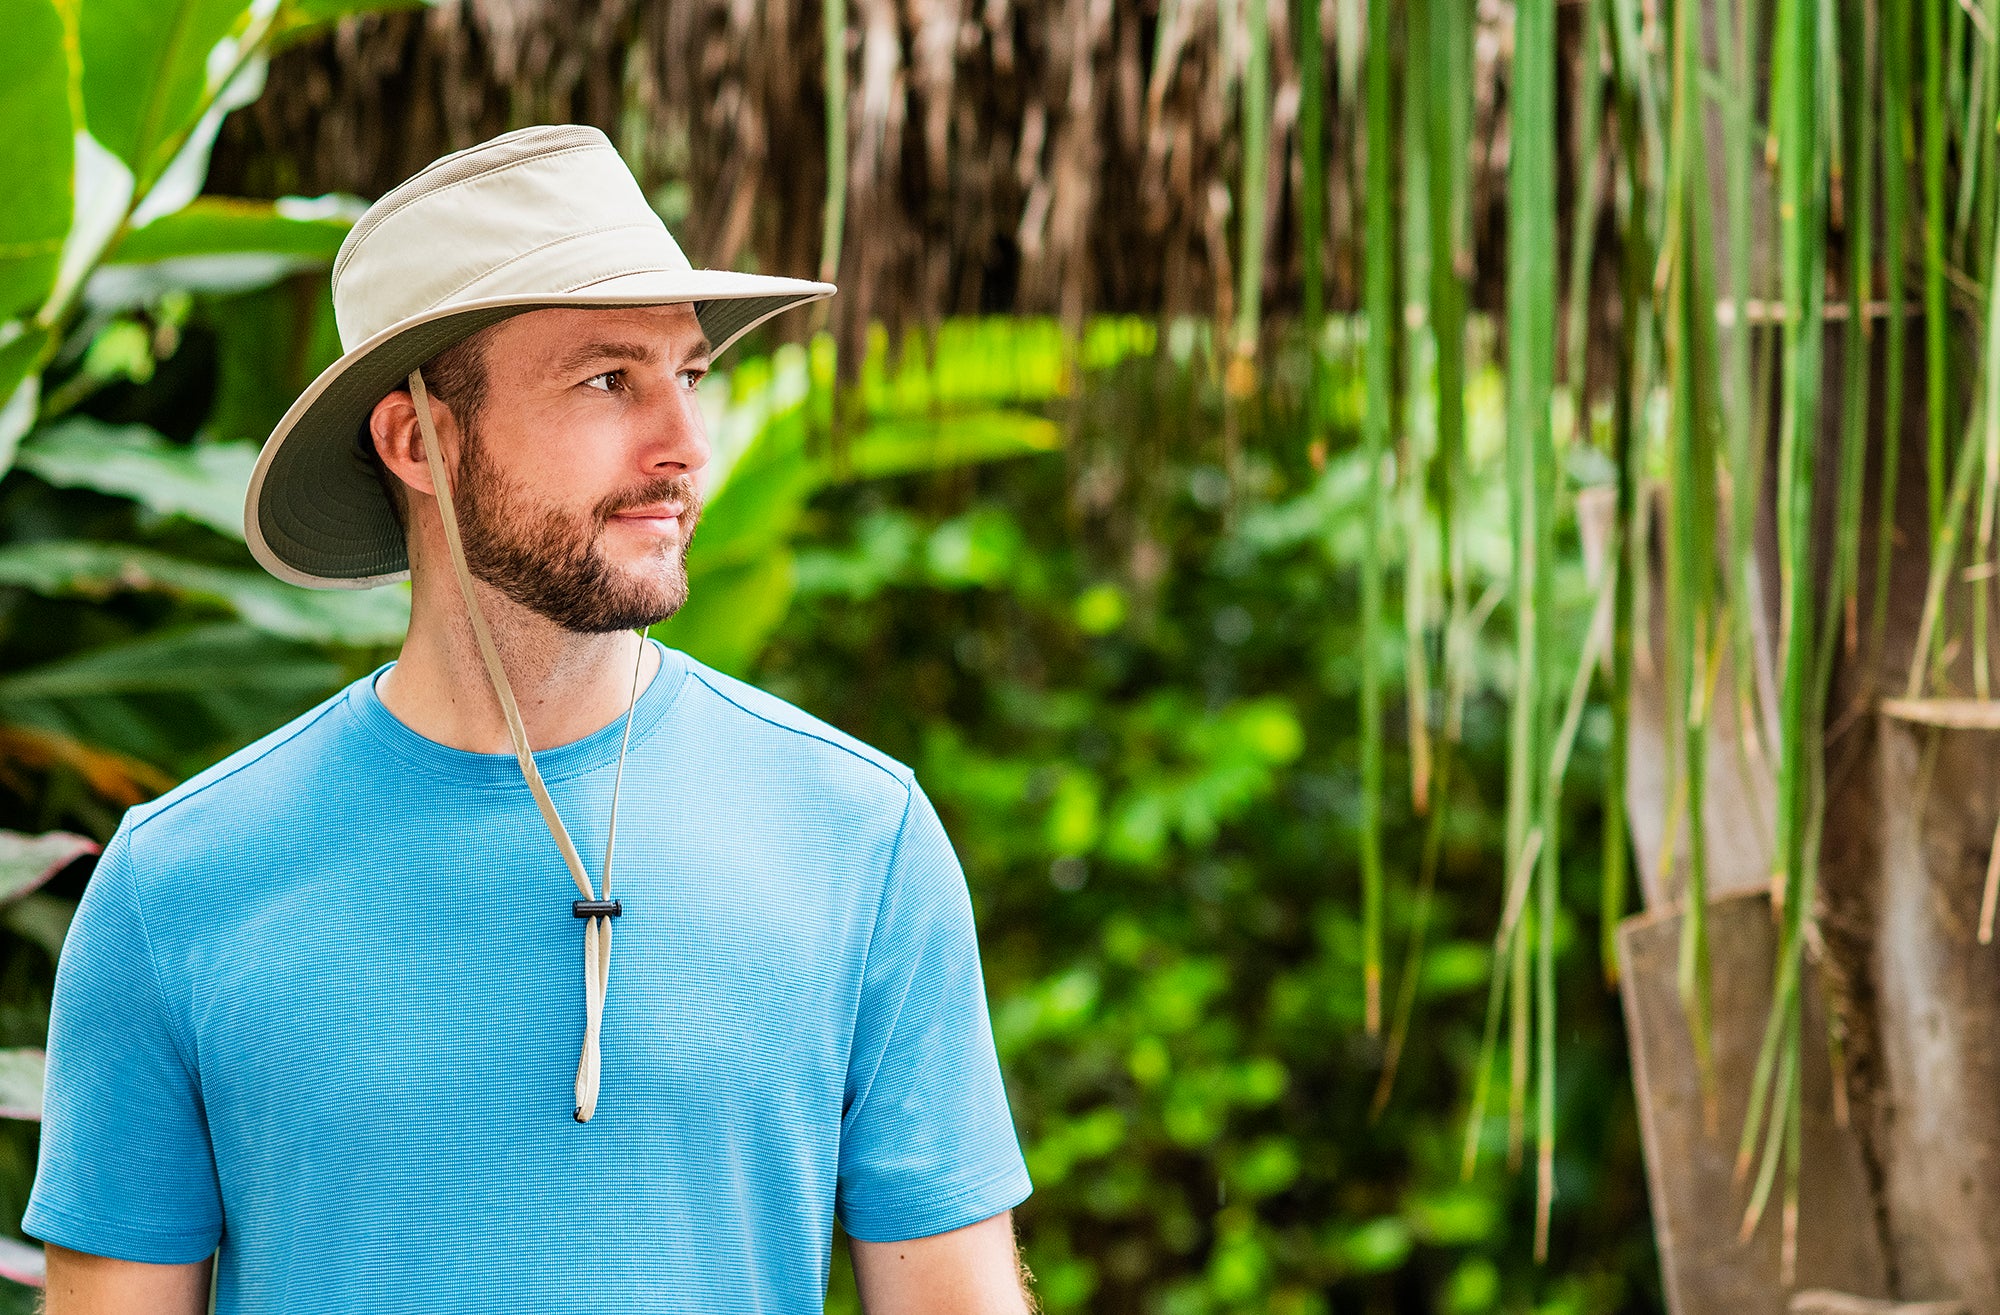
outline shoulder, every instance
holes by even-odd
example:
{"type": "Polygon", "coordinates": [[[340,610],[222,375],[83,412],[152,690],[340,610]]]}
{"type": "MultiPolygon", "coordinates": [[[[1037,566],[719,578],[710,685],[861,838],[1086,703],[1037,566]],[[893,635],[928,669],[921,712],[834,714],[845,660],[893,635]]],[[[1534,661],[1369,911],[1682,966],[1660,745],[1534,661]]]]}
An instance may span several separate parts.
{"type": "Polygon", "coordinates": [[[915,776],[909,766],[783,699],[689,658],[689,683],[710,716],[727,725],[739,745],[761,750],[784,752],[815,769],[843,775],[890,790],[898,800],[906,799],[915,776]]]}
{"type": "Polygon", "coordinates": [[[300,797],[297,787],[322,766],[332,741],[340,735],[349,687],[345,687],[318,705],[150,801],[129,810],[120,829],[132,841],[144,836],[148,842],[217,825],[240,834],[261,816],[300,797]]]}

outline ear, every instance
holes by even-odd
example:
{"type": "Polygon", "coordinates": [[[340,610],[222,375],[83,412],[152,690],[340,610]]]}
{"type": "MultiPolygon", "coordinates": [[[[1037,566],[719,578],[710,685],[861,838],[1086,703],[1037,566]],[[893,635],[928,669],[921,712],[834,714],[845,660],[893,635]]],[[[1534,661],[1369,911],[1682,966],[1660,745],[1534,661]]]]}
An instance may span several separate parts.
{"type": "MultiPolygon", "coordinates": [[[[386,469],[413,491],[428,496],[436,496],[411,393],[403,387],[385,395],[370,412],[369,427],[373,447],[386,469]]],[[[456,442],[456,428],[449,409],[432,397],[430,403],[432,420],[447,463],[451,461],[456,442]]]]}

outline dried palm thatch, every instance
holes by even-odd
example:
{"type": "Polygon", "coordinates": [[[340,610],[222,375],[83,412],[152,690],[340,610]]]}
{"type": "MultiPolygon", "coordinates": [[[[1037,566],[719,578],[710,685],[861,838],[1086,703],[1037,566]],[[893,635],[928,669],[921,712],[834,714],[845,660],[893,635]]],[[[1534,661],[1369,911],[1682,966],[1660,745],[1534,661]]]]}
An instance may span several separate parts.
{"type": "MultiPolygon", "coordinates": [[[[846,14],[848,173],[835,328],[844,343],[857,343],[870,320],[884,322],[892,340],[950,314],[984,311],[1054,312],[1073,325],[1098,310],[1228,317],[1233,313],[1233,190],[1243,177],[1237,89],[1249,57],[1245,0],[852,0],[846,14]]],[[[805,275],[819,269],[826,181],[823,9],[800,0],[446,0],[432,9],[361,17],[276,59],[265,96],[226,125],[210,186],[250,196],[342,190],[375,197],[440,154],[526,122],[579,121],[600,125],[622,148],[695,262],[805,275]]],[[[1298,221],[1300,84],[1293,9],[1269,4],[1270,89],[1263,303],[1274,318],[1298,311],[1303,263],[1298,221]]],[[[1330,156],[1323,257],[1333,306],[1357,304],[1357,86],[1340,75],[1325,77],[1330,156]]],[[[1480,41],[1473,150],[1475,224],[1499,197],[1505,139],[1495,141],[1501,40],[1480,41]]],[[[1319,5],[1334,68],[1357,67],[1359,32],[1341,11],[1349,0],[1294,0],[1319,5]]],[[[1489,3],[1480,24],[1490,34],[1505,18],[1489,3]]]]}

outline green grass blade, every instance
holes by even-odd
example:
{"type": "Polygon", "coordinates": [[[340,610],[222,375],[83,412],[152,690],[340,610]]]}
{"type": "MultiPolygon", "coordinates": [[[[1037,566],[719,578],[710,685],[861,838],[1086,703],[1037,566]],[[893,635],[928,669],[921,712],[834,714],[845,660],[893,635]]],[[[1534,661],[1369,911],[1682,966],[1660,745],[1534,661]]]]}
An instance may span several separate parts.
{"type": "Polygon", "coordinates": [[[1603,863],[1600,896],[1600,956],[1608,984],[1618,979],[1617,926],[1624,915],[1630,856],[1630,840],[1625,802],[1639,558],[1637,535],[1640,445],[1634,440],[1646,390],[1643,364],[1653,252],[1650,231],[1648,121],[1646,113],[1648,73],[1637,35],[1636,0],[1603,0],[1613,59],[1615,100],[1624,184],[1620,190],[1623,245],[1621,316],[1611,435],[1617,492],[1612,552],[1621,563],[1613,606],[1612,737],[1606,772],[1603,863]]]}
{"type": "Polygon", "coordinates": [[[843,241],[847,171],[847,25],[846,0],[823,0],[824,92],[825,97],[827,190],[824,205],[819,279],[831,282],[837,274],[843,241]]]}
{"type": "Polygon", "coordinates": [[[1674,793],[1685,801],[1689,843],[1678,985],[1690,1028],[1705,1097],[1712,1107],[1715,1096],[1708,961],[1705,817],[1708,712],[1720,636],[1717,631],[1715,549],[1718,521],[1716,456],[1720,409],[1716,393],[1714,298],[1709,268],[1712,249],[1702,137],[1704,106],[1695,80],[1700,13],[1692,3],[1674,9],[1671,52],[1673,117],[1669,145],[1667,228],[1662,257],[1666,281],[1666,353],[1670,438],[1668,548],[1668,727],[1678,768],[1674,793]]]}
{"type": "MultiPolygon", "coordinates": [[[[1261,323],[1261,297],[1264,269],[1264,233],[1267,210],[1267,151],[1270,121],[1268,0],[1246,0],[1248,43],[1241,97],[1242,167],[1240,193],[1239,283],[1233,349],[1240,360],[1255,360],[1261,323]]],[[[1371,41],[1370,58],[1375,56],[1371,41]]]]}
{"type": "MultiPolygon", "coordinates": [[[[1826,632],[1829,640],[1838,623],[1845,622],[1848,653],[1859,650],[1859,560],[1863,514],[1862,499],[1868,437],[1869,380],[1873,334],[1869,308],[1874,266],[1875,98],[1870,94],[1853,96],[1850,121],[1855,167],[1850,190],[1851,209],[1848,230],[1848,317],[1844,332],[1841,463],[1835,527],[1836,539],[1826,632]]],[[[1876,69],[1876,0],[1862,0],[1858,7],[1856,34],[1865,87],[1873,87],[1876,69]]],[[[1822,665],[1832,663],[1831,643],[1822,642],[1822,665]]]]}
{"type": "MultiPolygon", "coordinates": [[[[1433,766],[1428,649],[1431,584],[1427,493],[1435,433],[1435,400],[1432,388],[1435,354],[1427,303],[1430,286],[1430,252],[1428,138],[1424,124],[1425,88],[1421,80],[1404,75],[1401,131],[1404,187],[1400,253],[1405,332],[1402,459],[1399,490],[1404,551],[1403,594],[1404,669],[1412,805],[1419,817],[1429,812],[1433,766]]],[[[1405,48],[1422,40],[1422,0],[1406,9],[1405,48]]]]}
{"type": "Polygon", "coordinates": [[[1321,346],[1324,337],[1325,293],[1323,254],[1326,229],[1325,52],[1317,0],[1300,0],[1293,8],[1293,20],[1297,30],[1300,92],[1299,129],[1301,169],[1300,224],[1303,271],[1303,313],[1305,331],[1313,347],[1311,359],[1316,381],[1322,369],[1321,346]]]}
{"type": "Polygon", "coordinates": [[[1602,149],[1601,132],[1604,89],[1603,60],[1604,17],[1597,3],[1585,3],[1582,19],[1584,26],[1579,64],[1577,182],[1572,213],[1565,324],[1566,361],[1563,379],[1570,396],[1575,438],[1589,434],[1589,403],[1586,374],[1591,282],[1597,222],[1602,149]]]}
{"type": "Polygon", "coordinates": [[[1397,988],[1397,996],[1385,1040],[1383,1066],[1371,1104],[1371,1121],[1378,1121],[1385,1112],[1392,1095],[1413,1019],[1446,824],[1450,809],[1451,772],[1455,757],[1454,744],[1448,739],[1442,742],[1436,762],[1431,809],[1427,819],[1417,887],[1397,988]]]}
{"type": "Polygon", "coordinates": [[[1886,628],[1891,555],[1895,536],[1895,516],[1903,423],[1906,322],[1907,201],[1910,153],[1909,103],[1912,19],[1908,0],[1882,0],[1881,22],[1882,84],[1879,144],[1882,155],[1881,188],[1887,318],[1884,351],[1880,473],[1878,481],[1874,596],[1869,627],[1868,678],[1872,684],[1879,669],[1886,628]]]}
{"type": "MultiPolygon", "coordinates": [[[[1507,269],[1508,441],[1515,480],[1516,628],[1517,673],[1509,783],[1509,829],[1534,817],[1543,842],[1533,953],[1538,1184],[1537,1201],[1538,1258],[1545,1258],[1549,1212],[1552,1208],[1555,1092],[1553,939],[1556,905],[1558,799],[1528,774],[1532,764],[1545,761],[1550,739],[1549,702],[1543,691],[1556,473],[1550,419],[1555,367],[1556,265],[1555,89],[1557,70],[1554,0],[1522,0],[1516,11],[1508,183],[1507,269]]],[[[1528,1032],[1528,941],[1517,940],[1514,966],[1516,1083],[1524,1086],[1528,1032]]]]}
{"type": "Polygon", "coordinates": [[[1951,480],[1943,520],[1931,549],[1930,565],[1918,633],[1903,697],[1916,700],[1922,694],[1926,672],[1941,664],[1937,637],[1944,593],[1957,559],[1962,528],[1984,446],[1980,440],[1982,415],[1976,413],[1962,440],[1951,480]]]}
{"type": "Polygon", "coordinates": [[[1393,405],[1394,265],[1396,254],[1392,207],[1393,169],[1396,147],[1390,97],[1394,59],[1391,0],[1369,0],[1365,77],[1367,107],[1365,231],[1366,384],[1363,447],[1368,480],[1366,546],[1362,587],[1361,717],[1362,721],[1362,871],[1365,1016],[1368,1035],[1379,1035],[1381,1026],[1383,865],[1381,824],[1382,794],[1382,697],[1379,665],[1383,623],[1383,523],[1390,492],[1383,477],[1393,405]]]}
{"type": "Polygon", "coordinates": [[[1939,540],[1944,512],[1946,468],[1945,441],[1949,420],[1947,388],[1947,308],[1945,290],[1945,209],[1944,182],[1946,105],[1943,94],[1943,37],[1940,11],[1957,6],[1919,1],[1923,17],[1923,88],[1921,97],[1923,141],[1924,230],[1924,311],[1926,346],[1926,388],[1930,530],[1933,545],[1939,540]]]}
{"type": "MultiPolygon", "coordinates": [[[[2000,248],[1990,250],[1985,266],[1987,297],[1983,330],[1985,370],[1981,377],[1989,391],[1989,403],[1982,408],[1983,461],[1976,547],[1972,572],[1975,694],[1982,700],[1990,697],[1990,658],[1988,648],[1988,603],[1993,586],[1993,554],[1996,502],[2000,502],[2000,407],[1991,403],[1990,390],[1995,362],[2000,360],[2000,304],[1992,299],[2000,293],[2000,248]]],[[[1973,139],[1982,141],[1991,134],[1974,126],[1973,139]]],[[[1994,191],[1993,169],[1989,168],[1985,192],[1994,191]]],[[[1989,53],[1990,42],[1982,39],[1977,45],[1982,54],[1989,53]]],[[[1984,93],[1985,81],[1982,77],[1975,99],[1984,93]]],[[[1988,14],[1996,7],[1988,0],[1988,14]]]]}
{"type": "MultiPolygon", "coordinates": [[[[1471,603],[1460,530],[1465,482],[1467,289],[1473,267],[1468,217],[1468,139],[1471,111],[1472,16],[1468,0],[1420,0],[1411,10],[1422,22],[1423,75],[1428,87],[1424,125],[1431,249],[1428,320],[1435,357],[1434,381],[1436,442],[1431,484],[1438,521],[1439,557],[1448,603],[1447,637],[1462,633],[1471,603]]],[[[1447,642],[1439,679],[1447,692],[1444,728],[1448,739],[1457,734],[1468,678],[1457,647],[1447,642]]]]}

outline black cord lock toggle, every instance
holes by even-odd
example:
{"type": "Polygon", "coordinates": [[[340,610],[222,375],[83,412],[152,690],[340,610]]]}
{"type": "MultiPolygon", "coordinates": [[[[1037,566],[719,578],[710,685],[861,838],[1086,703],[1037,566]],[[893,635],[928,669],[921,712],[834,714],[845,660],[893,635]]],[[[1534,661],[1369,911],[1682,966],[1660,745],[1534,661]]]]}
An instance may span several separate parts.
{"type": "Polygon", "coordinates": [[[597,917],[619,917],[622,913],[622,902],[617,900],[576,899],[573,903],[572,908],[573,916],[580,919],[587,919],[597,917]]]}

